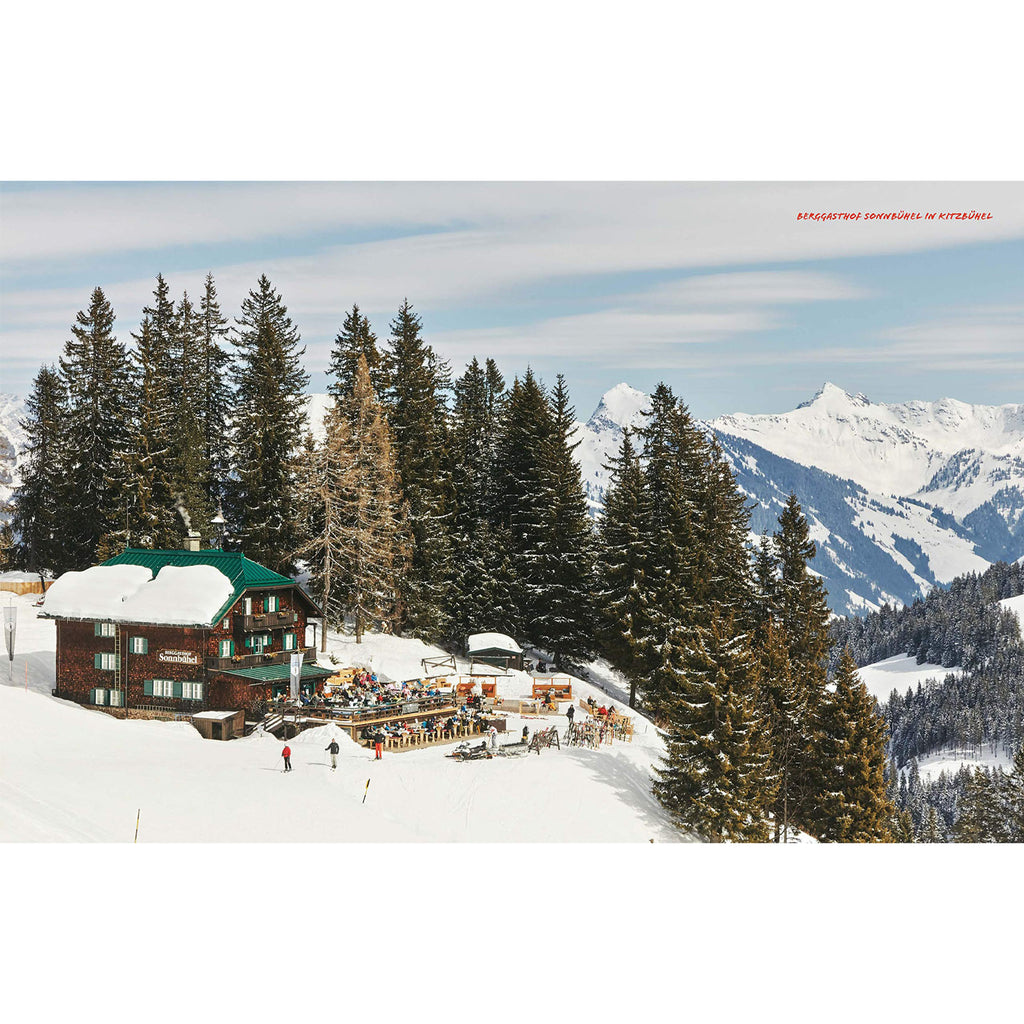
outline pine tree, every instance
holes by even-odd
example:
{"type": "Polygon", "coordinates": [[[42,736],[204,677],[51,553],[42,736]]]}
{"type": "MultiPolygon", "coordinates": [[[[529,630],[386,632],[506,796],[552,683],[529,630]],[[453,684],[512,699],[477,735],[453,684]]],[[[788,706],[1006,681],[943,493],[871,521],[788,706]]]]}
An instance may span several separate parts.
{"type": "Polygon", "coordinates": [[[78,313],[60,361],[60,376],[67,398],[65,485],[66,502],[64,528],[66,565],[84,569],[96,559],[102,537],[123,527],[129,482],[124,470],[124,455],[131,450],[132,421],[131,410],[135,397],[132,391],[132,373],[125,349],[113,335],[115,315],[101,288],[93,289],[88,309],[78,313]]]}
{"type": "Polygon", "coordinates": [[[816,769],[824,781],[810,815],[809,823],[820,840],[837,842],[875,842],[891,840],[890,824],[895,811],[887,797],[884,774],[886,739],[884,721],[876,712],[874,701],[857,675],[856,665],[848,650],[843,653],[835,674],[834,690],[825,692],[818,703],[815,750],[821,760],[816,769]]]}
{"type": "Polygon", "coordinates": [[[452,602],[452,632],[459,637],[488,629],[511,632],[511,625],[506,621],[507,569],[507,546],[502,542],[495,515],[496,473],[498,430],[503,405],[504,381],[491,360],[485,369],[474,357],[461,378],[455,382],[452,422],[452,467],[456,509],[453,539],[459,553],[456,563],[456,584],[452,602]]]}
{"type": "Polygon", "coordinates": [[[1004,779],[1001,787],[1000,798],[1005,823],[1004,827],[1005,841],[1019,843],[1024,841],[1024,744],[1022,744],[1015,755],[1012,771],[1004,779]]]}
{"type": "Polygon", "coordinates": [[[787,841],[790,833],[796,786],[794,772],[803,751],[804,735],[807,725],[807,702],[805,689],[794,676],[783,629],[769,617],[758,634],[756,671],[763,708],[764,720],[771,757],[772,773],[775,783],[772,806],[774,813],[774,842],[787,841]]]}
{"type": "Polygon", "coordinates": [[[945,843],[946,839],[944,831],[935,807],[931,805],[928,810],[926,821],[920,837],[920,842],[925,843],[945,843]]]}
{"type": "Polygon", "coordinates": [[[13,496],[12,532],[17,534],[18,540],[11,553],[13,563],[33,572],[48,569],[58,574],[68,567],[64,534],[66,493],[65,472],[66,459],[65,436],[67,413],[64,387],[54,367],[43,365],[34,379],[32,391],[26,401],[27,416],[20,424],[26,439],[23,451],[26,457],[21,469],[22,484],[13,496]]]}
{"type": "Polygon", "coordinates": [[[760,731],[759,701],[745,639],[736,633],[734,623],[713,613],[709,623],[695,632],[673,629],[661,646],[662,663],[657,670],[666,677],[660,685],[668,704],[667,754],[656,774],[654,792],[678,825],[708,841],[766,841],[768,837],[767,810],[769,759],[760,731]]]}
{"type": "Polygon", "coordinates": [[[385,407],[393,435],[396,461],[401,490],[408,507],[409,523],[413,539],[412,561],[409,572],[401,582],[406,632],[433,641],[452,637],[449,604],[455,581],[454,554],[450,536],[454,527],[454,493],[451,476],[451,454],[446,421],[446,394],[450,387],[450,371],[422,338],[422,323],[406,299],[392,323],[387,362],[388,391],[385,407]]]}
{"type": "Polygon", "coordinates": [[[647,499],[643,472],[629,432],[624,431],[617,455],[606,468],[611,476],[599,522],[599,551],[596,573],[597,582],[596,603],[599,613],[597,633],[603,653],[613,667],[625,676],[630,684],[629,706],[635,708],[637,687],[642,673],[642,661],[638,654],[637,638],[640,630],[649,617],[645,576],[647,524],[647,499]]]}
{"type": "Polygon", "coordinates": [[[375,393],[379,396],[385,393],[387,386],[387,375],[383,356],[377,346],[377,341],[367,317],[361,314],[358,305],[354,304],[351,310],[345,317],[341,330],[335,338],[326,375],[332,379],[327,391],[334,396],[336,403],[343,405],[351,396],[354,389],[359,357],[365,358],[375,393]]]}
{"type": "Polygon", "coordinates": [[[235,534],[247,556],[279,572],[291,573],[293,554],[299,546],[296,503],[296,460],[302,444],[305,423],[304,390],[310,380],[300,361],[305,351],[280,296],[264,274],[242,304],[241,316],[237,318],[233,341],[237,350],[237,385],[232,440],[236,471],[228,490],[229,517],[235,534]]]}
{"type": "Polygon", "coordinates": [[[968,843],[999,842],[1002,837],[1003,821],[999,806],[996,786],[988,772],[976,767],[969,778],[957,808],[957,815],[951,836],[955,842],[968,843]]]}
{"type": "Polygon", "coordinates": [[[224,500],[226,482],[230,467],[230,435],[229,422],[232,400],[230,379],[231,359],[223,344],[229,330],[227,318],[222,315],[213,276],[210,272],[205,279],[203,295],[200,302],[198,345],[195,358],[200,371],[198,382],[200,393],[198,402],[203,444],[202,461],[210,476],[201,483],[211,506],[216,507],[224,500]]]}
{"type": "Polygon", "coordinates": [[[207,459],[206,425],[204,419],[207,384],[205,377],[206,355],[203,323],[201,316],[184,292],[177,306],[175,333],[181,353],[180,392],[174,423],[174,457],[172,487],[175,503],[184,521],[185,529],[199,533],[207,539],[211,538],[211,521],[216,507],[212,501],[210,492],[215,476],[214,466],[207,459]]]}
{"type": "Polygon", "coordinates": [[[393,622],[397,615],[397,586],[399,577],[407,570],[409,539],[403,528],[404,511],[401,505],[389,428],[372,386],[366,359],[359,357],[353,391],[344,409],[336,406],[327,413],[325,440],[307,464],[302,488],[318,506],[319,528],[297,552],[310,559],[314,577],[323,594],[323,605],[328,621],[340,629],[346,614],[351,615],[357,644],[367,629],[380,621],[393,622]]]}
{"type": "Polygon", "coordinates": [[[570,403],[565,377],[559,374],[551,396],[551,429],[541,450],[543,465],[543,531],[537,567],[537,614],[532,624],[532,634],[539,646],[552,652],[557,667],[592,656],[595,610],[593,606],[595,542],[579,465],[573,454],[579,443],[571,440],[575,427],[575,412],[570,403]]]}
{"type": "Polygon", "coordinates": [[[791,800],[789,819],[801,827],[810,828],[814,812],[829,781],[823,773],[828,769],[828,756],[814,749],[814,739],[829,735],[815,726],[826,690],[829,641],[827,595],[820,578],[810,571],[809,564],[817,553],[807,523],[795,494],[791,494],[779,519],[779,530],[773,534],[773,547],[778,566],[778,575],[773,587],[775,618],[785,638],[794,686],[801,692],[798,698],[804,717],[802,732],[806,743],[798,744],[790,775],[789,796],[791,800]]]}
{"type": "Polygon", "coordinates": [[[529,368],[521,381],[516,378],[508,396],[503,426],[497,445],[494,504],[500,529],[506,538],[509,567],[507,618],[511,633],[527,636],[539,614],[541,562],[546,520],[547,479],[544,453],[554,430],[549,403],[542,387],[529,368]]]}

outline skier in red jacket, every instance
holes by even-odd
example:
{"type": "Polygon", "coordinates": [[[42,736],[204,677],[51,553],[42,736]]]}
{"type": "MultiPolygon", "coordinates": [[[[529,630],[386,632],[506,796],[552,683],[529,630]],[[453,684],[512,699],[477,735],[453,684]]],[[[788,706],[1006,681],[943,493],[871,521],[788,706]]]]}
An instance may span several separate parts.
{"type": "Polygon", "coordinates": [[[284,760],[284,771],[287,772],[292,770],[290,761],[291,753],[290,747],[286,745],[281,753],[284,760]]]}

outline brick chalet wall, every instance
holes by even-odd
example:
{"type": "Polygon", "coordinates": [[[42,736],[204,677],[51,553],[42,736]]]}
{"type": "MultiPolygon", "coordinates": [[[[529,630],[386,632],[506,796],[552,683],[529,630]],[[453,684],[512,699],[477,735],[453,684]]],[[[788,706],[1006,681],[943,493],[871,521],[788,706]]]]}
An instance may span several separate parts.
{"type": "MultiPolygon", "coordinates": [[[[242,710],[267,693],[268,687],[251,685],[248,680],[227,676],[207,667],[207,658],[218,658],[221,640],[234,640],[236,655],[249,653],[243,641],[255,631],[244,631],[245,597],[252,597],[252,615],[263,614],[265,597],[271,594],[279,596],[281,612],[296,612],[297,619],[293,624],[256,629],[255,633],[270,633],[272,642],[265,652],[282,652],[284,632],[295,632],[298,649],[304,647],[307,622],[307,610],[291,588],[272,590],[252,590],[243,595],[226,615],[212,627],[194,627],[120,624],[122,687],[127,683],[127,704],[129,709],[144,706],[186,713],[208,710],[242,710]],[[202,681],[204,697],[200,700],[145,695],[145,680],[202,681]],[[149,642],[147,654],[131,653],[129,640],[141,636],[149,642]]],[[[112,688],[114,671],[95,668],[95,654],[114,652],[114,638],[95,635],[95,622],[57,618],[56,696],[88,705],[92,688],[112,688]]],[[[249,667],[255,663],[239,662],[237,667],[249,667]]]]}

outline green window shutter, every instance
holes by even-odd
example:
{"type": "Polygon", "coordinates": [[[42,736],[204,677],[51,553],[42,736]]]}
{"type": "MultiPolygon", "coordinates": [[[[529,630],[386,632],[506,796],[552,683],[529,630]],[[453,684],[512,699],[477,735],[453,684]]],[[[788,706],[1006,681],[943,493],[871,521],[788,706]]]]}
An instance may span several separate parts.
{"type": "Polygon", "coordinates": [[[94,653],[94,668],[98,669],[102,669],[102,653],[94,653]]]}
{"type": "Polygon", "coordinates": [[[101,624],[97,621],[94,625],[94,636],[101,636],[101,624]]]}
{"type": "Polygon", "coordinates": [[[96,692],[95,688],[91,689],[90,688],[89,704],[96,704],[96,692]]]}
{"type": "Polygon", "coordinates": [[[235,653],[235,645],[233,640],[227,640],[228,650],[228,656],[233,657],[235,653]]]}
{"type": "Polygon", "coordinates": [[[245,640],[245,647],[251,648],[253,643],[253,639],[251,636],[247,636],[245,640]]]}
{"type": "Polygon", "coordinates": [[[144,681],[144,696],[153,696],[153,680],[149,679],[144,681]]]}
{"type": "Polygon", "coordinates": [[[172,696],[175,698],[182,698],[182,685],[181,681],[174,681],[173,683],[172,696]]]}
{"type": "Polygon", "coordinates": [[[141,642],[141,654],[148,654],[148,638],[139,638],[141,642]]]}

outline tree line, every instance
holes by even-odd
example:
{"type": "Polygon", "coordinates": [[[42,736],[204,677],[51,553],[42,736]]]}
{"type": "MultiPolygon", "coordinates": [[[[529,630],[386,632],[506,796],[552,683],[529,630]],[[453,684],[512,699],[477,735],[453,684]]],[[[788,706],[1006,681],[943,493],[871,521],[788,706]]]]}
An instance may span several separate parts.
{"type": "Polygon", "coordinates": [[[381,344],[357,304],[346,314],[332,347],[328,375],[332,401],[321,438],[312,436],[304,412],[307,376],[299,334],[271,281],[261,276],[231,327],[221,312],[212,275],[197,307],[184,295],[175,303],[160,275],[131,350],[114,339],[114,313],[99,287],[77,319],[58,367],[42,367],[28,402],[28,458],[16,504],[17,558],[28,567],[82,568],[127,546],[177,547],[190,529],[214,539],[213,514],[222,509],[231,544],[278,572],[293,573],[302,564],[333,628],[385,629],[460,648],[468,632],[495,629],[521,638],[562,666],[577,665],[600,653],[629,681],[631,706],[643,708],[664,728],[668,749],[653,789],[679,826],[709,841],[787,839],[798,829],[830,842],[891,839],[896,810],[885,792],[885,727],[847,654],[829,671],[829,617],[824,586],[809,566],[816,553],[797,497],[792,494],[773,535],[749,550],[750,507],[719,447],[665,384],[657,386],[643,429],[625,435],[612,462],[604,512],[592,521],[574,451],[575,413],[564,376],[548,387],[529,370],[508,385],[492,359],[473,359],[459,378],[424,339],[421,320],[406,300],[381,344]]]}

